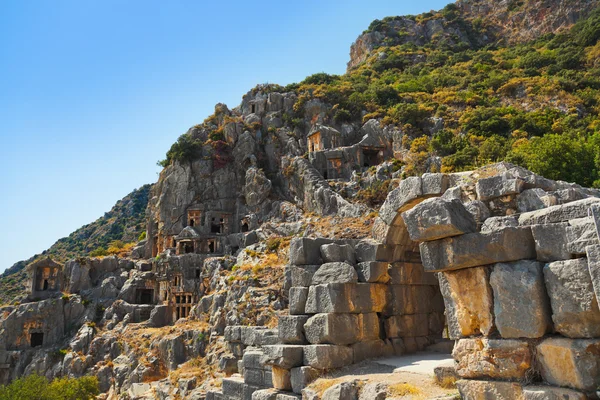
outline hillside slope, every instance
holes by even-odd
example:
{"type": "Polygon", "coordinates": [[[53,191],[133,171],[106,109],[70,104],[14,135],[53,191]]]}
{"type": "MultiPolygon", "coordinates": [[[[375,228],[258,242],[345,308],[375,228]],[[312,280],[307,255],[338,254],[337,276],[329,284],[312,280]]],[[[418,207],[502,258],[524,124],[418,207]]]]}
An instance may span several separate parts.
{"type": "MultiPolygon", "coordinates": [[[[152,185],[147,184],[133,191],[115,204],[111,210],[95,221],[78,229],[66,237],[60,239],[41,254],[50,256],[55,260],[61,262],[80,256],[84,256],[97,249],[102,248],[106,249],[109,243],[117,240],[127,243],[136,241],[141,233],[145,231],[145,212],[148,202],[149,195],[152,185]]],[[[4,271],[0,278],[0,304],[5,304],[23,293],[25,280],[24,267],[39,257],[39,253],[26,260],[19,261],[4,271]]]]}

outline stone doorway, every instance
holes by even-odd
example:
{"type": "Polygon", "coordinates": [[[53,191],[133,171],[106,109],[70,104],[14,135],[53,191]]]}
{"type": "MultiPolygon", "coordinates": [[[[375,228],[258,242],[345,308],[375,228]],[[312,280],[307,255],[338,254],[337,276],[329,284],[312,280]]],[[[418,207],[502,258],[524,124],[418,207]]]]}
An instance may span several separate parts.
{"type": "Polygon", "coordinates": [[[32,348],[38,347],[42,347],[43,345],[44,334],[41,332],[33,332],[31,333],[30,334],[30,344],[32,348]]]}

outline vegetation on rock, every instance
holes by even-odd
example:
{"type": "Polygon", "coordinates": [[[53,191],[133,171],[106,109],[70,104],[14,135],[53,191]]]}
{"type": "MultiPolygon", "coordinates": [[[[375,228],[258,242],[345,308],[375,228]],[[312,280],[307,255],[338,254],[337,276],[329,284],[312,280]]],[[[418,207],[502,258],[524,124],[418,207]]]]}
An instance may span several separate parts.
{"type": "Polygon", "coordinates": [[[5,386],[0,386],[0,398],[6,400],[85,400],[92,399],[99,394],[98,381],[97,377],[87,376],[79,378],[64,378],[56,379],[50,382],[45,378],[34,374],[19,378],[5,386]]]}

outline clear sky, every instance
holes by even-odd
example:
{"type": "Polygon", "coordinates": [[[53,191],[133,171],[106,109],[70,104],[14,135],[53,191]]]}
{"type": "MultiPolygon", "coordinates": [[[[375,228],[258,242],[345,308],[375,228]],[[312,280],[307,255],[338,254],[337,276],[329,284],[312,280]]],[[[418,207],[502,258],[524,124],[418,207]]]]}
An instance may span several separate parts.
{"type": "Polygon", "coordinates": [[[351,43],[375,19],[391,15],[416,14],[445,6],[450,0],[423,0],[418,2],[401,0],[208,1],[176,0],[61,0],[27,1],[0,1],[0,271],[49,247],[58,239],[99,217],[133,189],[156,180],[159,169],[156,165],[177,137],[212,113],[216,103],[222,102],[231,107],[238,105],[243,94],[259,83],[292,84],[315,72],[344,73],[351,43]]]}

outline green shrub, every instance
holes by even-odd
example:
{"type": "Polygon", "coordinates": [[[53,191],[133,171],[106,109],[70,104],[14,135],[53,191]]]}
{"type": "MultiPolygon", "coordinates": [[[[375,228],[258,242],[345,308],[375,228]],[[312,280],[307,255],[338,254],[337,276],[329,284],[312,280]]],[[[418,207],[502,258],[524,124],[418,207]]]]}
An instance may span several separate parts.
{"type": "Polygon", "coordinates": [[[7,400],[87,400],[94,399],[99,393],[97,377],[91,376],[86,376],[79,378],[62,378],[56,379],[49,383],[46,378],[36,375],[29,375],[15,380],[8,385],[0,386],[0,399],[7,400]]]}
{"type": "Polygon", "coordinates": [[[144,231],[139,235],[138,240],[138,241],[142,241],[146,239],[147,235],[146,231],[144,231]]]}

